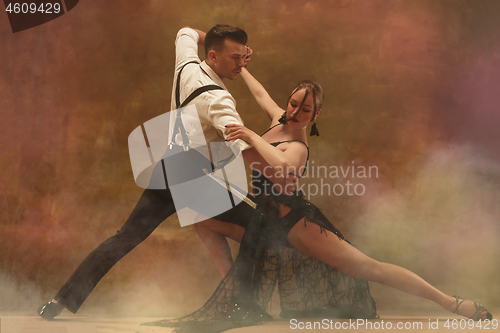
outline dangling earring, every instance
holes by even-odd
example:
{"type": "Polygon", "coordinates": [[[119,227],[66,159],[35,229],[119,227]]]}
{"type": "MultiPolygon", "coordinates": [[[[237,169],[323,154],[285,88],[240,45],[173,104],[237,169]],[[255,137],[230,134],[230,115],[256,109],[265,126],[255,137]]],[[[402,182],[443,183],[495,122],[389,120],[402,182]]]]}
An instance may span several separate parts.
{"type": "Polygon", "coordinates": [[[286,110],[282,115],[278,121],[280,122],[278,123],[285,124],[287,123],[286,114],[286,110]]]}
{"type": "Polygon", "coordinates": [[[317,128],[316,123],[314,123],[311,128],[310,135],[311,136],[319,136],[319,132],[317,128]]]}

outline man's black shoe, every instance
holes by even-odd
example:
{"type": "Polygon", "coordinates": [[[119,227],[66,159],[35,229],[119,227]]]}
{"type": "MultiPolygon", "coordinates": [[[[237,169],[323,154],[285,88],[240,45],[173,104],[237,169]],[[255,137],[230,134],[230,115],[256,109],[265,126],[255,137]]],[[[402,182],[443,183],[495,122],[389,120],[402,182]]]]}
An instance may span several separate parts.
{"type": "Polygon", "coordinates": [[[53,301],[50,301],[45,304],[44,304],[37,308],[37,313],[43,318],[47,320],[52,320],[58,315],[62,312],[62,310],[57,304],[52,302],[53,301]]]}

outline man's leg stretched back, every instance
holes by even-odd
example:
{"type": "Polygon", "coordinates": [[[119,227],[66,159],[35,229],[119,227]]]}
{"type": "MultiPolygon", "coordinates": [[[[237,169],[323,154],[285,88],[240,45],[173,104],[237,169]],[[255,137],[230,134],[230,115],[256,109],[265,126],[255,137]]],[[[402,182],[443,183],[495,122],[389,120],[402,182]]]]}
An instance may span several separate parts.
{"type": "Polygon", "coordinates": [[[146,189],[131,214],[123,226],[116,234],[105,241],[87,256],[69,279],[57,294],[54,299],[67,308],[71,312],[76,313],[80,307],[103,276],[124,256],[149,236],[156,228],[160,224],[169,216],[173,214],[176,210],[169,190],[152,190],[146,189]]]}

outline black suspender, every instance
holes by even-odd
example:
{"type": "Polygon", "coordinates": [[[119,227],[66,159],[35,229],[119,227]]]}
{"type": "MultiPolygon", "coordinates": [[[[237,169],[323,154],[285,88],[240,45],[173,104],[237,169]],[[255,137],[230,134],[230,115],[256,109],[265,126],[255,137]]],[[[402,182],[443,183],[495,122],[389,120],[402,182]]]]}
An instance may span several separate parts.
{"type": "MultiPolygon", "coordinates": [[[[217,85],[209,85],[200,87],[195,90],[181,103],[180,100],[180,77],[183,70],[186,65],[193,63],[199,64],[197,61],[192,61],[185,64],[180,70],[177,76],[175,94],[177,113],[171,140],[169,144],[169,149],[173,149],[175,145],[177,151],[181,149],[180,146],[175,144],[175,135],[180,132],[183,143],[183,151],[173,154],[169,159],[161,161],[167,186],[179,184],[205,175],[207,171],[211,172],[215,170],[213,163],[195,150],[189,150],[189,140],[181,119],[181,108],[185,106],[198,96],[203,93],[210,90],[225,90],[217,85]],[[172,175],[176,175],[169,185],[166,177],[167,172],[172,175]]],[[[221,185],[226,187],[232,206],[235,206],[234,198],[232,193],[231,186],[228,181],[226,173],[223,164],[221,168],[224,179],[221,185]]],[[[224,164],[228,162],[233,155],[224,160],[224,164]]],[[[245,200],[244,196],[241,200],[245,200]]]]}
{"type": "MultiPolygon", "coordinates": [[[[200,87],[195,90],[180,104],[180,77],[183,70],[188,64],[194,63],[198,64],[198,61],[192,61],[185,64],[180,70],[177,77],[176,84],[175,99],[176,97],[176,108],[178,109],[185,106],[198,96],[203,93],[210,90],[223,90],[223,88],[217,85],[209,85],[200,87]]],[[[177,113],[174,128],[169,146],[171,148],[174,144],[175,135],[177,134],[179,130],[183,141],[184,150],[187,150],[189,145],[189,140],[182,122],[181,115],[181,111],[177,110],[177,113]]]]}

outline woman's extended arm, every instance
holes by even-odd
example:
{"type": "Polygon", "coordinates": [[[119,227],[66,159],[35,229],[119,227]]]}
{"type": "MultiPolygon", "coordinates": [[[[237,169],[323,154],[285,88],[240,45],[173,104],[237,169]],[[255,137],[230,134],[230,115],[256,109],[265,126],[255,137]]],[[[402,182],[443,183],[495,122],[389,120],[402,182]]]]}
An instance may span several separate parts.
{"type": "Polygon", "coordinates": [[[273,120],[280,117],[284,111],[284,110],[279,107],[270,96],[262,85],[250,74],[246,68],[242,68],[241,76],[242,76],[246,84],[257,102],[261,107],[267,114],[271,120],[273,120]]]}

